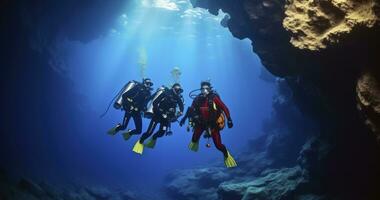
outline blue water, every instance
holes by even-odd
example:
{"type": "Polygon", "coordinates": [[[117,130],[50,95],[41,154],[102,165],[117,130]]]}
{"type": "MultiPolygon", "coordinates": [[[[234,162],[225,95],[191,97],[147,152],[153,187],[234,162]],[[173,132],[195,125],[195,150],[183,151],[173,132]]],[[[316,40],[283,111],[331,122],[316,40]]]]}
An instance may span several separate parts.
{"type": "MultiPolygon", "coordinates": [[[[143,56],[141,52],[145,51],[147,66],[145,75],[153,80],[155,89],[162,84],[168,86],[174,82],[170,72],[175,67],[179,67],[182,73],[180,81],[183,87],[186,107],[192,103],[187,93],[199,87],[201,81],[210,79],[212,84],[230,110],[234,125],[232,129],[223,129],[222,134],[222,141],[234,156],[247,149],[245,142],[261,133],[261,122],[270,116],[274,85],[258,78],[263,68],[258,58],[252,51],[251,41],[235,39],[227,28],[221,27],[220,22],[224,15],[213,16],[200,9],[192,9],[187,1],[157,1],[163,4],[147,5],[143,2],[126,6],[125,14],[116,19],[108,33],[88,43],[66,40],[57,43],[64,55],[65,68],[75,90],[81,97],[70,97],[69,103],[78,104],[83,111],[89,113],[87,118],[72,116],[81,126],[72,128],[69,123],[57,128],[66,130],[68,134],[63,136],[57,147],[61,153],[56,159],[61,169],[46,169],[51,174],[65,172],[67,179],[88,183],[122,185],[141,190],[152,192],[159,190],[166,174],[175,169],[191,168],[210,165],[215,163],[223,165],[223,156],[212,144],[212,148],[205,148],[206,141],[202,138],[199,153],[189,152],[187,147],[192,135],[177,124],[173,125],[173,135],[159,139],[155,149],[146,149],[142,156],[132,153],[132,148],[138,137],[133,137],[128,141],[124,141],[120,135],[108,136],[105,131],[122,121],[123,113],[112,108],[104,118],[98,117],[106,108],[109,102],[128,80],[141,80],[139,62],[143,56]],[[80,130],[79,134],[71,134],[70,130],[80,130]],[[175,6],[167,2],[176,2],[175,6]]],[[[146,130],[149,120],[143,119],[143,131],[146,130]]],[[[134,126],[131,120],[130,127],[134,126]]]]}

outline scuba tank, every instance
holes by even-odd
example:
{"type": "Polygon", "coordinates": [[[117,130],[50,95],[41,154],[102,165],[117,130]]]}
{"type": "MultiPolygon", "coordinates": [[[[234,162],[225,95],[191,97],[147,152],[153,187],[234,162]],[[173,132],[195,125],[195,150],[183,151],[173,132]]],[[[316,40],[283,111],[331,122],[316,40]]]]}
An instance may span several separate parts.
{"type": "Polygon", "coordinates": [[[138,82],[136,81],[129,81],[117,94],[110,102],[107,108],[104,113],[100,115],[100,118],[104,117],[107,113],[109,109],[111,106],[112,102],[114,102],[114,105],[113,105],[115,109],[122,109],[122,98],[123,94],[127,92],[135,86],[136,86],[138,82]]]}
{"type": "Polygon", "coordinates": [[[166,87],[162,86],[159,88],[158,88],[152,99],[149,103],[147,107],[147,109],[145,113],[144,112],[144,117],[148,118],[152,118],[154,113],[153,108],[153,103],[166,89],[166,87]]]}
{"type": "Polygon", "coordinates": [[[120,91],[118,94],[116,99],[114,105],[113,105],[115,109],[121,109],[123,104],[122,99],[123,101],[122,95],[123,97],[123,94],[127,92],[133,88],[133,87],[137,85],[137,82],[135,81],[129,81],[120,91]]]}

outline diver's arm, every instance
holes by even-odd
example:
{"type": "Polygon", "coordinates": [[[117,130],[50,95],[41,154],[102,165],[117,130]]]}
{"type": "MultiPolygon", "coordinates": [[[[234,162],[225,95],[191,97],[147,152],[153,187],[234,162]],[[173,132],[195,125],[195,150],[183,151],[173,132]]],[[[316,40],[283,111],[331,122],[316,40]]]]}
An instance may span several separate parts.
{"type": "Polygon", "coordinates": [[[214,102],[215,102],[217,106],[221,108],[225,114],[228,120],[231,120],[231,118],[229,110],[227,107],[218,96],[215,96],[214,98],[214,102]]]}
{"type": "Polygon", "coordinates": [[[143,106],[143,111],[145,112],[147,110],[147,106],[150,100],[151,101],[153,98],[150,92],[146,92],[143,106]]]}
{"type": "Polygon", "coordinates": [[[197,99],[194,99],[191,106],[189,107],[188,108],[183,118],[181,119],[180,123],[181,127],[186,121],[188,117],[189,119],[189,116],[193,115],[195,108],[196,103],[195,103],[197,99]]]}
{"type": "Polygon", "coordinates": [[[217,105],[219,107],[222,109],[227,118],[227,124],[228,128],[232,128],[233,127],[233,123],[230,115],[229,109],[227,107],[218,96],[215,96],[214,99],[214,101],[217,105]]]}
{"type": "Polygon", "coordinates": [[[177,99],[177,103],[179,107],[181,113],[185,112],[184,111],[184,105],[182,100],[181,97],[178,97],[177,99]]]}
{"type": "Polygon", "coordinates": [[[189,116],[191,111],[191,107],[188,107],[186,112],[182,119],[180,121],[180,126],[182,126],[186,121],[189,116]]]}

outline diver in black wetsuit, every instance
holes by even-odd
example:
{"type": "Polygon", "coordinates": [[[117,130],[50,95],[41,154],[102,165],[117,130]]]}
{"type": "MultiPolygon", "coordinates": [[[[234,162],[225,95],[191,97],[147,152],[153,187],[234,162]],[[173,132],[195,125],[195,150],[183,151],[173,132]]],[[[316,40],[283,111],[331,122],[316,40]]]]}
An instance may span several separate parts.
{"type": "Polygon", "coordinates": [[[151,121],[147,130],[136,143],[133,149],[133,151],[139,154],[142,154],[144,146],[144,141],[152,135],[154,130],[159,123],[160,125],[159,130],[153,135],[151,139],[145,146],[149,148],[154,148],[157,138],[164,136],[165,133],[171,133],[168,130],[172,122],[176,121],[178,117],[182,115],[184,108],[184,106],[181,94],[183,91],[180,84],[177,83],[172,86],[171,90],[167,88],[155,99],[153,99],[153,116],[151,121]],[[179,108],[179,112],[176,112],[177,105],[179,108]]]}
{"type": "Polygon", "coordinates": [[[146,110],[146,106],[149,101],[151,97],[151,92],[153,84],[150,78],[144,78],[142,83],[136,82],[134,86],[123,94],[122,95],[122,107],[125,112],[122,124],[118,124],[107,132],[111,135],[115,135],[118,131],[126,129],[130,119],[133,118],[135,126],[135,129],[129,130],[123,134],[124,139],[127,140],[133,135],[141,134],[142,130],[142,118],[141,114],[146,110]]]}

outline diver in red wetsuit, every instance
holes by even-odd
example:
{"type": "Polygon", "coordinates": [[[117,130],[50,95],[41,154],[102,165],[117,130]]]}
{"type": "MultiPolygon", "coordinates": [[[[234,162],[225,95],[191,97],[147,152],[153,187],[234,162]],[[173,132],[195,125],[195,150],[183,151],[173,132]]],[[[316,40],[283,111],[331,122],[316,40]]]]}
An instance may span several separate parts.
{"type": "Polygon", "coordinates": [[[237,165],[234,159],[226,148],[222,143],[221,139],[220,132],[224,127],[225,117],[227,118],[227,122],[228,128],[233,128],[233,123],[229,111],[227,107],[222,101],[219,96],[216,92],[212,90],[211,83],[204,80],[201,84],[201,94],[197,95],[194,99],[192,105],[188,109],[184,117],[181,119],[180,123],[181,127],[185,122],[188,117],[190,124],[193,128],[193,134],[191,143],[189,145],[190,150],[197,152],[199,145],[199,140],[205,130],[207,132],[210,134],[217,149],[223,153],[225,165],[228,167],[236,167],[237,165]]]}

